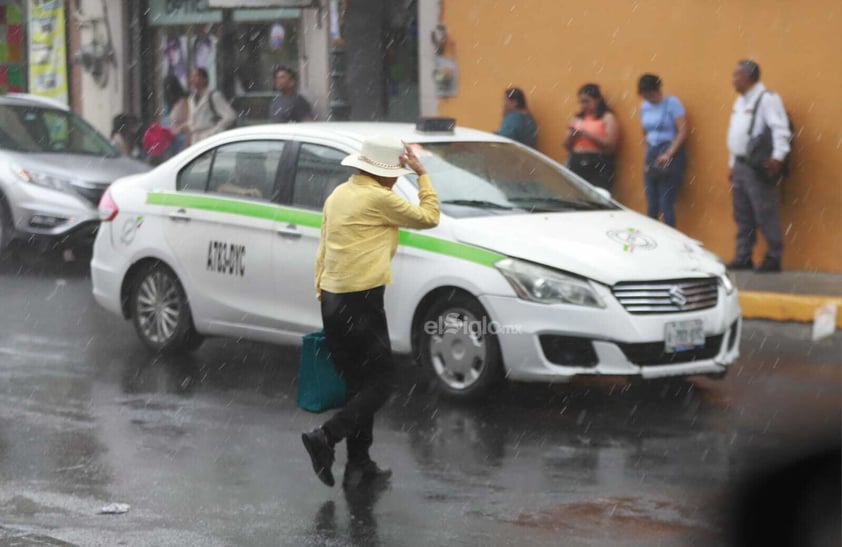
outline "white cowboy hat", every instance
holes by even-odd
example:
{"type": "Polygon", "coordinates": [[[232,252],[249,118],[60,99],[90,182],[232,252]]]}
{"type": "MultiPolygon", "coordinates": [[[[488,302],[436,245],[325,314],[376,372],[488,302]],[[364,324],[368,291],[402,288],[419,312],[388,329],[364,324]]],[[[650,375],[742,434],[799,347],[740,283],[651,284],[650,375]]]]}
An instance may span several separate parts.
{"type": "Polygon", "coordinates": [[[396,177],[413,173],[413,170],[400,166],[400,156],[405,152],[403,142],[396,137],[379,135],[367,138],[363,143],[360,154],[350,154],[342,160],[341,165],[355,167],[365,172],[375,175],[387,177],[396,177]]]}

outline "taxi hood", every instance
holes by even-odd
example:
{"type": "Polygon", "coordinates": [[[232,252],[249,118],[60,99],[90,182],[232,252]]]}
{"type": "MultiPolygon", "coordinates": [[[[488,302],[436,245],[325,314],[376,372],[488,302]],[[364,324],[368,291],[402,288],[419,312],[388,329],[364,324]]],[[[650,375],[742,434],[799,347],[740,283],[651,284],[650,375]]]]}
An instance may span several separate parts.
{"type": "Polygon", "coordinates": [[[631,211],[611,210],[496,216],[454,219],[454,237],[461,242],[572,273],[609,285],[622,281],[638,281],[719,275],[725,272],[724,265],[692,239],[665,225],[631,211]]]}

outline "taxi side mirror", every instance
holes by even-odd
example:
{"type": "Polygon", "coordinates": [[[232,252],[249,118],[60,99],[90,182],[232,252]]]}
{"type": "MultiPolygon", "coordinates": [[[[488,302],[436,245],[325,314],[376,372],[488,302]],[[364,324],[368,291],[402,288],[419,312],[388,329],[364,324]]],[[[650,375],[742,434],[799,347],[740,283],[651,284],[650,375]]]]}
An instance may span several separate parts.
{"type": "Polygon", "coordinates": [[[594,190],[607,200],[611,200],[611,193],[606,189],[599,187],[594,187],[594,190]]]}

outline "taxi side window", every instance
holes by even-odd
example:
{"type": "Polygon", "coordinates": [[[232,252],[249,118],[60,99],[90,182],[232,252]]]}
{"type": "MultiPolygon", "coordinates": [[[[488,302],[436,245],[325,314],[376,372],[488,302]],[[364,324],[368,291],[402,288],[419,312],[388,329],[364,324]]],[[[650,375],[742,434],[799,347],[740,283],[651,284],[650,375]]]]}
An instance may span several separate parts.
{"type": "Polygon", "coordinates": [[[300,148],[293,187],[292,204],[298,207],[317,210],[321,210],[326,199],[338,185],[348,180],[349,176],[355,173],[355,169],[340,165],[341,160],[348,154],[337,149],[308,143],[303,143],[300,148]]]}
{"type": "Polygon", "coordinates": [[[214,150],[211,150],[198,157],[179,172],[176,182],[177,191],[196,192],[205,192],[207,185],[210,168],[213,162],[214,150]]]}
{"type": "Polygon", "coordinates": [[[233,197],[268,201],[273,199],[280,160],[283,153],[284,141],[248,141],[221,146],[200,156],[179,172],[177,179],[177,190],[182,191],[203,192],[233,197]]]}

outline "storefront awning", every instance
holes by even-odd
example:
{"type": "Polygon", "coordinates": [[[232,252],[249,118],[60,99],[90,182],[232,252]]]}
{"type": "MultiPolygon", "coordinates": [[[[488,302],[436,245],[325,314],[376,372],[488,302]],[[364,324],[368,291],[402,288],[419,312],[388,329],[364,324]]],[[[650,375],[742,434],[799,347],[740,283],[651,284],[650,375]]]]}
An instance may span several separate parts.
{"type": "MultiPolygon", "coordinates": [[[[221,23],[223,18],[221,6],[216,7],[211,0],[201,0],[194,2],[171,2],[167,0],[150,0],[147,18],[150,25],[155,26],[162,26],[221,23]]],[[[233,22],[245,22],[270,21],[284,19],[296,19],[301,17],[301,9],[296,9],[293,5],[311,4],[310,0],[274,0],[261,2],[256,0],[238,0],[227,2],[226,7],[249,8],[253,9],[234,9],[232,16],[233,22]],[[275,9],[266,9],[266,5],[271,5],[275,9]]]]}

